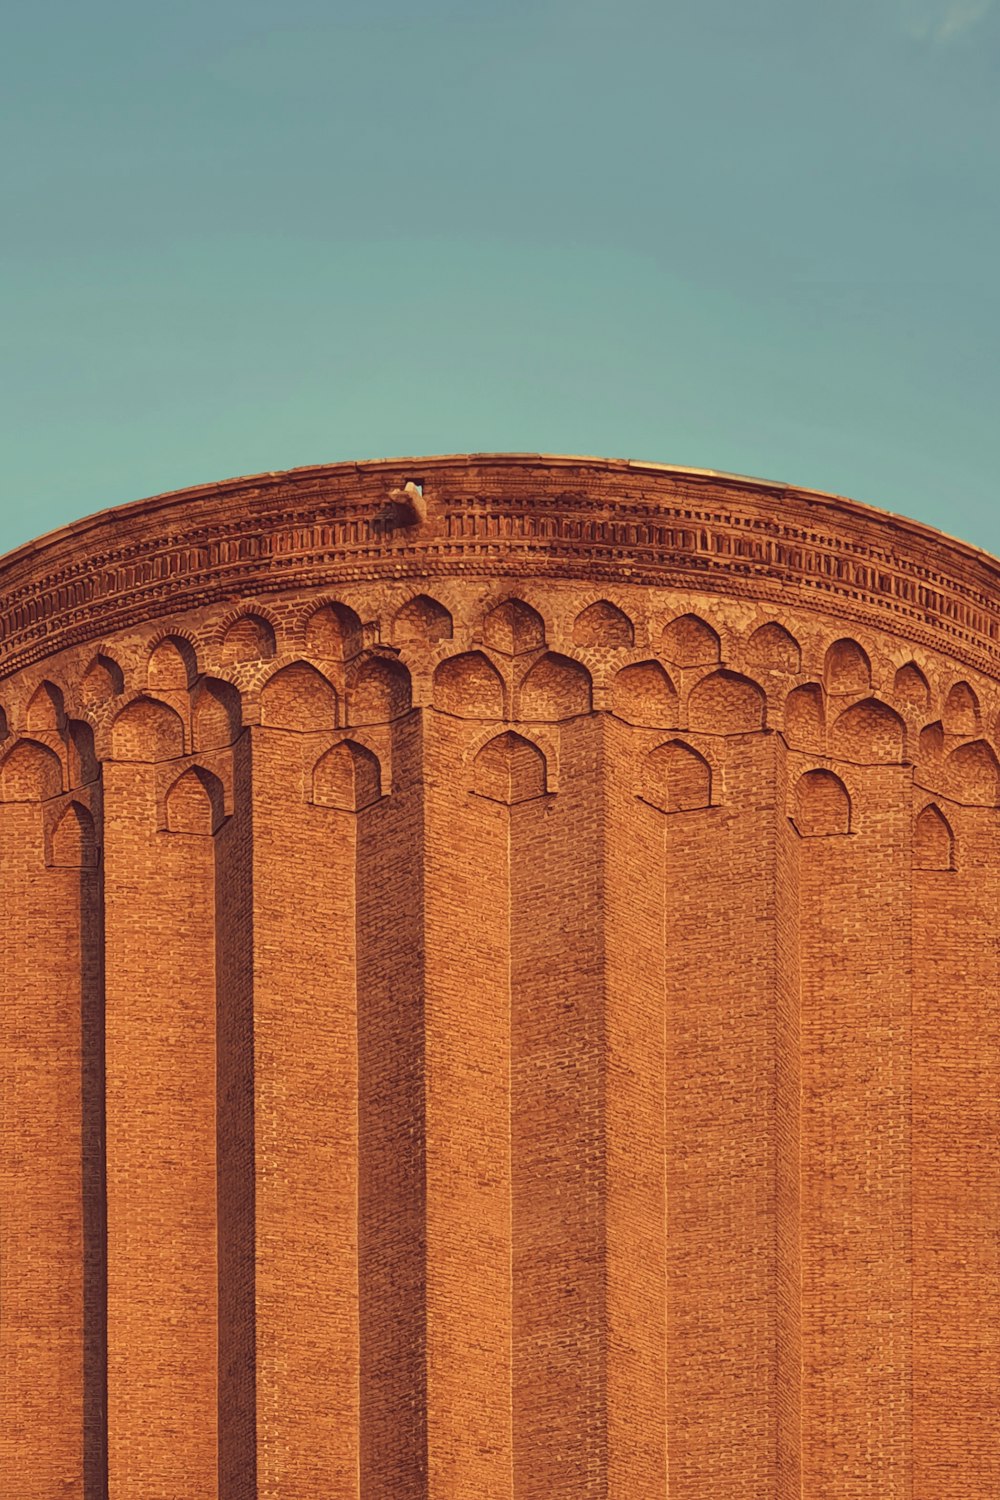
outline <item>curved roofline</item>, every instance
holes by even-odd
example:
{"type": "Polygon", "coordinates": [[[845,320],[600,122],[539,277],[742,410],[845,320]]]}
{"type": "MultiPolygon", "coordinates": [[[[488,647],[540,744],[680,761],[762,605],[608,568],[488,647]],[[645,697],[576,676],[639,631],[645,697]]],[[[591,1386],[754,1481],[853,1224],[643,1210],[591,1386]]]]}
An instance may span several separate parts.
{"type": "Polygon", "coordinates": [[[0,559],[0,676],[85,640],[239,597],[400,577],[490,576],[607,580],[784,602],[869,623],[949,653],[994,676],[1000,663],[1000,562],[990,554],[915,520],[837,495],[716,470],[592,456],[521,453],[473,453],[349,461],[243,476],[169,492],[95,513],[29,542],[0,559]],[[388,503],[411,480],[423,481],[425,505],[415,508],[388,503]]]}
{"type": "Polygon", "coordinates": [[[914,535],[981,563],[996,573],[1000,585],[1000,558],[939,528],[882,507],[839,494],[733,472],[641,460],[583,455],[518,452],[486,452],[408,456],[332,462],[230,477],[222,480],[168,491],[101,509],[48,531],[0,555],[0,587],[7,566],[18,563],[63,540],[82,536],[119,518],[124,522],[198,499],[224,495],[250,487],[254,489],[351,474],[365,474],[431,466],[444,469],[478,466],[585,466],[596,471],[629,472],[721,481],[726,483],[824,505],[850,516],[884,519],[914,535]]]}

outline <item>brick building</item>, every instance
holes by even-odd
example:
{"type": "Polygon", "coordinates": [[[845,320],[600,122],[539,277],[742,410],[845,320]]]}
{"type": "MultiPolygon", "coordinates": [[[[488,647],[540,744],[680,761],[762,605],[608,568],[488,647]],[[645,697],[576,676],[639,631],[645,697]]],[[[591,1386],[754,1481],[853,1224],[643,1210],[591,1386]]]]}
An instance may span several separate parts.
{"type": "Polygon", "coordinates": [[[924,527],[847,501],[730,476],[587,459],[480,456],[329,466],[209,486],[109,511],[55,533],[0,562],[0,1193],[0,1493],[7,1500],[982,1500],[1000,1496],[998,1046],[1000,564],[924,527]]]}

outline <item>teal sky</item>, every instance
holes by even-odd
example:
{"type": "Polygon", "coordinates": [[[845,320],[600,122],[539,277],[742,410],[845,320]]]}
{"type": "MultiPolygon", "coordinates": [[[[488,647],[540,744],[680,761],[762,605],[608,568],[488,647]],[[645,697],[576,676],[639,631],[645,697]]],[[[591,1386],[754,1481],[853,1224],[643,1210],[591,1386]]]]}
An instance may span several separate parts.
{"type": "Polygon", "coordinates": [[[729,470],[839,492],[914,516],[1000,554],[1000,375],[1000,0],[283,0],[175,0],[159,7],[128,0],[7,0],[0,65],[4,152],[0,551],[90,511],[189,484],[324,461],[477,449],[587,453],[729,470]]]}

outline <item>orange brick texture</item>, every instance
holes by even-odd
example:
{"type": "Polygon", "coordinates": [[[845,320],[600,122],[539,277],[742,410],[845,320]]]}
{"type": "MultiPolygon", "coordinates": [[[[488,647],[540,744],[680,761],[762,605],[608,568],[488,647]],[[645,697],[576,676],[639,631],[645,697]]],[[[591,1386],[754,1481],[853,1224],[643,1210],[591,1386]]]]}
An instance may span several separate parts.
{"type": "Polygon", "coordinates": [[[491,455],[294,470],[161,497],[82,521],[0,561],[0,1495],[16,1500],[992,1500],[1000,1496],[1000,948],[1000,564],[927,528],[836,498],[721,475],[593,460],[491,455]]]}

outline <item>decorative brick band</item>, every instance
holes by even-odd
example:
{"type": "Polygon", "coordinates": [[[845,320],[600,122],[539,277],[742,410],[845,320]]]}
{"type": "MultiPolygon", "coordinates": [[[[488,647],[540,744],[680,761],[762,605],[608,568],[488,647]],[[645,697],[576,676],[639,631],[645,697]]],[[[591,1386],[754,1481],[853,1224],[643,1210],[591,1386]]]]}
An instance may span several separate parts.
{"type": "Polygon", "coordinates": [[[525,570],[547,578],[617,579],[783,602],[833,612],[944,651],[984,672],[995,670],[1000,650],[1000,568],[990,557],[918,524],[845,500],[759,481],[696,471],[599,460],[510,455],[343,464],[262,476],[184,491],[101,513],[10,554],[0,566],[0,676],[82,640],[242,593],[413,576],[521,576],[525,570]],[[419,519],[389,497],[416,479],[422,488],[426,518],[419,519]]]}

